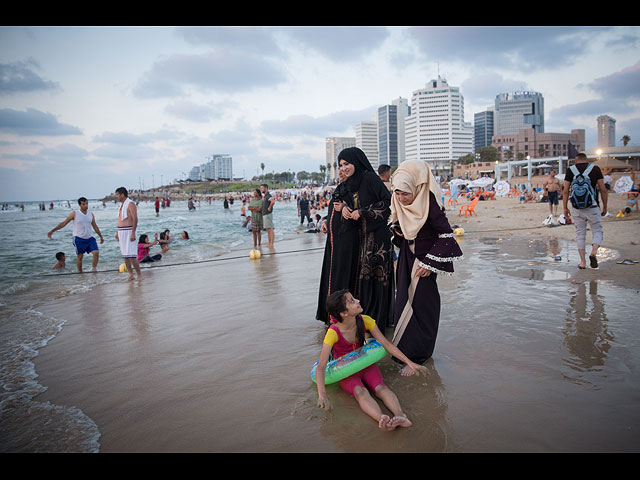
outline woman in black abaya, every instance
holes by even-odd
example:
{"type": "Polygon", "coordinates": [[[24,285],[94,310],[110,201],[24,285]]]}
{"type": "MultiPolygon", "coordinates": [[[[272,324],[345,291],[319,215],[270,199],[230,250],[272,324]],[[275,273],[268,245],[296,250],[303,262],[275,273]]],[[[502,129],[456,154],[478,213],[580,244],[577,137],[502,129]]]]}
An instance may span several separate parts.
{"type": "MultiPolygon", "coordinates": [[[[393,265],[391,235],[387,226],[390,210],[391,195],[387,188],[373,169],[364,153],[358,148],[354,147],[343,150],[338,156],[340,178],[344,180],[336,191],[342,201],[340,213],[342,222],[347,222],[349,235],[334,237],[333,262],[338,262],[349,279],[336,280],[335,271],[328,270],[326,253],[321,282],[327,282],[326,276],[330,273],[329,291],[337,291],[334,282],[348,283],[341,288],[348,288],[354,297],[359,299],[364,310],[363,313],[374,318],[381,331],[392,325],[393,293],[393,265]],[[338,256],[338,242],[345,251],[338,256]]],[[[318,312],[321,307],[323,291],[322,284],[318,312]]]]}
{"type": "MultiPolygon", "coordinates": [[[[327,234],[325,250],[320,283],[318,303],[316,318],[328,324],[330,323],[329,315],[326,309],[326,299],[331,293],[344,289],[348,289],[353,292],[357,287],[358,274],[359,224],[354,220],[343,218],[341,210],[344,205],[344,201],[348,193],[344,184],[340,183],[336,188],[328,207],[328,215],[323,221],[321,231],[327,234]]],[[[339,178],[342,173],[338,172],[339,178]]]]}
{"type": "MultiPolygon", "coordinates": [[[[432,356],[435,347],[440,315],[440,297],[436,281],[438,274],[453,274],[453,261],[462,258],[462,253],[440,203],[441,194],[428,165],[421,161],[406,161],[401,163],[392,178],[393,192],[390,221],[395,232],[393,242],[400,249],[397,267],[397,288],[394,312],[395,327],[392,342],[415,363],[422,364],[432,356]]],[[[412,371],[405,366],[401,375],[413,375],[412,371]]]]}

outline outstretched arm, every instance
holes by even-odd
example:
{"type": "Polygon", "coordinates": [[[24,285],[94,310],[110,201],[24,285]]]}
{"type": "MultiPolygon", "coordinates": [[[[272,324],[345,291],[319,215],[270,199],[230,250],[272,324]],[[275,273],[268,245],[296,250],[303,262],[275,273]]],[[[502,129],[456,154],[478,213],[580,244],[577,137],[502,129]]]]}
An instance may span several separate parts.
{"type": "Polygon", "coordinates": [[[64,221],[59,224],[47,233],[48,238],[52,238],[52,233],[65,227],[70,221],[74,220],[75,216],[75,211],[72,211],[64,221]]]}
{"type": "Polygon", "coordinates": [[[413,362],[397,347],[387,340],[380,330],[376,325],[370,332],[375,339],[384,347],[387,352],[404,362],[408,366],[417,374],[427,376],[427,368],[413,362]]]}

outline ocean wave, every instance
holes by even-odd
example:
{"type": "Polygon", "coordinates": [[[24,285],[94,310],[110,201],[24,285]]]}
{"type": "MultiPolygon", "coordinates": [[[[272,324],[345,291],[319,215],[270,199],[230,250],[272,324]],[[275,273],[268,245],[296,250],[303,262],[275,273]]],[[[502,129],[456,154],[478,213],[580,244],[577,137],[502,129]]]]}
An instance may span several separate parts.
{"type": "Polygon", "coordinates": [[[49,402],[39,402],[34,398],[46,390],[37,380],[34,361],[39,349],[47,345],[61,330],[66,321],[46,315],[32,308],[8,307],[3,313],[4,319],[1,326],[0,359],[0,379],[3,388],[0,392],[0,416],[2,420],[2,427],[0,431],[0,452],[97,452],[99,448],[98,440],[100,435],[96,424],[78,408],[54,405],[49,402]]]}

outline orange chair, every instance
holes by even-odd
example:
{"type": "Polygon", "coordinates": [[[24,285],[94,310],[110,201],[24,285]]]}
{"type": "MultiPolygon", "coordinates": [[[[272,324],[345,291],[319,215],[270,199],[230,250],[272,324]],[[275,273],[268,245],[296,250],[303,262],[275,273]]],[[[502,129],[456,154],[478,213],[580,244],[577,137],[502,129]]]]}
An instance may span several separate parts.
{"type": "Polygon", "coordinates": [[[475,197],[469,204],[461,206],[459,212],[459,216],[461,216],[463,211],[465,212],[465,217],[466,217],[468,213],[471,217],[474,213],[477,217],[477,213],[475,211],[475,207],[479,200],[479,197],[475,197]]]}

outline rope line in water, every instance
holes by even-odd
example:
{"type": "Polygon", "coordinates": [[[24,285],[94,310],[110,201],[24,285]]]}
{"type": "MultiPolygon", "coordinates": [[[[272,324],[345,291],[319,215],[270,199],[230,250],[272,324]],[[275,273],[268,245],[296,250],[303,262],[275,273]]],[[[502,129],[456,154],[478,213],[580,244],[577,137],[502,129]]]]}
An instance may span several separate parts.
{"type": "MultiPolygon", "coordinates": [[[[246,255],[238,256],[186,262],[155,265],[151,267],[146,267],[145,270],[151,268],[155,269],[158,268],[176,266],[189,265],[239,259],[247,259],[246,255]]],[[[478,230],[466,232],[464,235],[480,233],[487,233],[504,232],[545,228],[552,228],[544,225],[538,225],[540,226],[521,227],[517,227],[509,229],[487,230],[478,230]]],[[[82,272],[64,272],[41,275],[47,277],[52,277],[81,274],[86,273],[101,273],[116,272],[120,273],[118,269],[111,269],[109,270],[105,270],[82,272]]],[[[324,250],[325,246],[298,250],[269,253],[262,253],[261,256],[267,256],[279,254],[285,254],[307,252],[317,250],[324,250]]],[[[632,221],[638,219],[628,219],[624,220],[617,220],[615,223],[626,221],[632,221]]]]}

